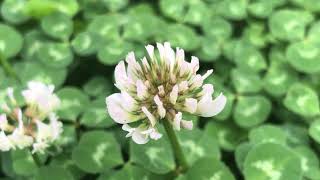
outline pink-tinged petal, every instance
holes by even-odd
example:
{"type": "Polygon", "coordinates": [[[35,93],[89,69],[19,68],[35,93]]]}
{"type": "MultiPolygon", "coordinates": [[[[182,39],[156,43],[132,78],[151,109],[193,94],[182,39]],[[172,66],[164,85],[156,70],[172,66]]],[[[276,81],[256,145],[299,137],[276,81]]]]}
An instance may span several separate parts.
{"type": "Polygon", "coordinates": [[[193,98],[187,98],[185,99],[184,110],[192,114],[196,112],[198,104],[197,100],[193,98]]]}
{"type": "Polygon", "coordinates": [[[144,114],[145,114],[149,121],[152,127],[154,127],[156,123],[156,118],[151,114],[147,108],[143,106],[141,109],[144,114]]]}
{"type": "Polygon", "coordinates": [[[190,70],[194,75],[199,69],[199,59],[197,57],[193,56],[191,58],[190,66],[190,70]]]}
{"type": "Polygon", "coordinates": [[[137,78],[138,80],[137,73],[142,71],[140,64],[136,61],[135,57],[134,52],[130,52],[126,57],[126,62],[128,63],[127,72],[128,78],[133,80],[134,82],[137,78]]]}
{"type": "Polygon", "coordinates": [[[169,96],[170,96],[170,101],[172,104],[176,104],[176,103],[178,96],[179,90],[178,85],[174,85],[171,92],[169,96]]]}
{"type": "Polygon", "coordinates": [[[203,85],[203,79],[201,75],[198,74],[194,76],[193,77],[189,83],[190,85],[190,89],[194,89],[199,88],[203,85]]]}
{"type": "Polygon", "coordinates": [[[138,106],[137,105],[136,99],[135,101],[134,98],[131,97],[130,94],[125,91],[122,91],[121,94],[122,102],[121,104],[124,109],[129,112],[131,112],[137,110],[138,106]]]}
{"type": "Polygon", "coordinates": [[[148,95],[148,91],[147,91],[148,89],[143,82],[139,79],[136,81],[136,87],[137,95],[139,99],[143,99],[147,97],[148,95]]]}
{"type": "Polygon", "coordinates": [[[213,101],[211,95],[204,95],[204,97],[199,101],[197,111],[198,114],[203,117],[211,117],[216,115],[221,112],[224,108],[227,100],[225,96],[222,93],[215,99],[213,101]]]}
{"type": "Polygon", "coordinates": [[[127,75],[126,69],[124,61],[120,61],[116,67],[115,68],[115,78],[116,86],[121,89],[119,90],[125,89],[132,83],[129,79],[127,75]]]}
{"type": "Polygon", "coordinates": [[[178,86],[179,92],[181,92],[186,91],[189,87],[188,86],[188,82],[187,81],[184,81],[180,82],[178,86]]]}
{"type": "Polygon", "coordinates": [[[133,133],[132,135],[132,139],[135,143],[140,144],[146,144],[149,140],[148,134],[144,134],[141,132],[145,130],[143,128],[142,130],[139,126],[133,133]]]}
{"type": "Polygon", "coordinates": [[[172,69],[175,62],[175,53],[173,49],[172,49],[170,44],[169,42],[165,42],[164,45],[165,54],[166,64],[168,64],[171,69],[172,69]]]}
{"type": "Polygon", "coordinates": [[[193,122],[191,121],[182,120],[181,123],[181,127],[188,130],[192,130],[193,128],[193,122]]]}
{"type": "Polygon", "coordinates": [[[131,113],[125,110],[121,105],[123,101],[122,97],[120,93],[115,93],[106,98],[106,102],[108,113],[112,119],[116,122],[120,124],[124,124],[132,122],[139,120],[139,117],[131,114],[131,113]]]}
{"type": "Polygon", "coordinates": [[[163,104],[158,95],[157,94],[154,98],[154,102],[156,103],[158,111],[158,113],[161,119],[165,117],[166,113],[166,111],[164,107],[163,108],[163,104]]]}
{"type": "Polygon", "coordinates": [[[184,50],[177,47],[176,50],[176,62],[178,66],[178,70],[179,69],[182,63],[185,59],[185,57],[184,50]]]}

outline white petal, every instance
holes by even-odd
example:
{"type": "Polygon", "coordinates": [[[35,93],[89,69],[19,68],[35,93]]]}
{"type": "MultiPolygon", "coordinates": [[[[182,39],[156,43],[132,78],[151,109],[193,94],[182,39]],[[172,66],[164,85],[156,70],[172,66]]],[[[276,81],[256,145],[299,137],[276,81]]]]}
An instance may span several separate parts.
{"type": "Polygon", "coordinates": [[[12,104],[16,105],[17,104],[15,99],[14,96],[14,89],[12,87],[8,87],[10,88],[7,88],[7,96],[8,96],[10,101],[11,101],[12,104]]]}
{"type": "Polygon", "coordinates": [[[198,74],[196,75],[191,79],[190,84],[190,88],[193,89],[199,88],[201,87],[203,83],[203,79],[201,75],[198,74]]]}
{"type": "Polygon", "coordinates": [[[162,61],[164,61],[166,57],[165,53],[165,49],[163,45],[161,43],[157,43],[157,47],[159,52],[161,62],[162,61]]]}
{"type": "Polygon", "coordinates": [[[124,61],[120,61],[115,68],[115,78],[116,86],[121,90],[125,90],[125,89],[130,87],[131,84],[132,86],[132,81],[128,78],[125,65],[124,61]]]}
{"type": "Polygon", "coordinates": [[[125,91],[123,91],[121,92],[122,102],[121,104],[122,106],[125,110],[130,112],[136,110],[137,108],[137,104],[136,100],[135,100],[125,91]]]}
{"type": "Polygon", "coordinates": [[[136,86],[137,90],[136,88],[138,98],[141,99],[146,98],[148,95],[148,91],[146,90],[148,90],[144,83],[143,83],[140,79],[136,81],[136,86]]]}
{"type": "Polygon", "coordinates": [[[139,120],[139,117],[137,116],[132,115],[132,114],[124,109],[121,104],[122,102],[123,101],[120,93],[115,93],[106,98],[106,101],[108,113],[112,119],[116,122],[120,124],[123,124],[136,121],[139,120]]]}
{"type": "Polygon", "coordinates": [[[176,103],[178,96],[179,90],[178,85],[174,85],[170,94],[170,101],[172,104],[176,104],[176,103]]]}
{"type": "Polygon", "coordinates": [[[165,52],[166,64],[168,64],[170,68],[171,69],[172,69],[175,62],[175,53],[173,49],[172,49],[170,44],[169,42],[165,42],[164,45],[165,52]]]}
{"type": "Polygon", "coordinates": [[[191,121],[182,120],[181,123],[181,125],[184,129],[191,130],[193,129],[193,122],[191,121]]]}
{"type": "Polygon", "coordinates": [[[156,123],[156,121],[155,117],[151,114],[147,108],[143,106],[142,109],[142,111],[146,116],[150,122],[151,126],[154,127],[156,123]]]}
{"type": "Polygon", "coordinates": [[[140,144],[146,144],[149,140],[148,135],[146,134],[144,134],[141,132],[145,130],[143,128],[142,130],[139,126],[137,129],[136,127],[136,131],[134,131],[132,135],[132,139],[135,143],[140,144]]]}
{"type": "Polygon", "coordinates": [[[213,85],[211,84],[204,84],[202,87],[203,90],[202,90],[201,94],[208,94],[212,95],[214,91],[213,85]]]}
{"type": "Polygon", "coordinates": [[[135,130],[136,129],[131,127],[127,124],[124,124],[122,127],[123,130],[128,132],[129,133],[125,136],[127,137],[131,137],[135,130]]]}
{"type": "Polygon", "coordinates": [[[173,121],[173,125],[174,129],[180,131],[180,125],[182,118],[182,114],[183,113],[179,112],[175,115],[175,117],[173,121]]]}
{"type": "Polygon", "coordinates": [[[164,107],[163,108],[163,104],[160,99],[158,95],[157,94],[154,98],[154,100],[157,106],[159,116],[161,117],[159,118],[164,118],[166,114],[166,111],[164,107]]]}
{"type": "Polygon", "coordinates": [[[31,146],[33,142],[33,138],[30,136],[24,135],[22,131],[18,129],[15,129],[13,133],[10,135],[8,137],[10,141],[11,143],[12,141],[13,146],[15,146],[19,148],[20,149],[22,149],[26,147],[31,146]]]}
{"type": "Polygon", "coordinates": [[[199,59],[197,57],[193,56],[191,57],[190,70],[194,75],[199,69],[199,59]]]}
{"type": "Polygon", "coordinates": [[[7,114],[1,114],[0,117],[0,129],[3,131],[7,131],[8,127],[8,121],[6,115],[7,114]]]}
{"type": "Polygon", "coordinates": [[[221,112],[224,108],[227,100],[225,96],[222,93],[215,99],[213,101],[211,95],[206,95],[200,100],[198,104],[197,113],[203,117],[211,117],[216,115],[221,112]]]}
{"type": "Polygon", "coordinates": [[[32,154],[37,153],[45,154],[44,153],[46,148],[47,149],[49,146],[50,145],[43,141],[39,141],[41,142],[37,142],[33,144],[32,154]]]}
{"type": "Polygon", "coordinates": [[[145,56],[142,60],[143,68],[144,66],[145,71],[148,71],[150,68],[150,66],[145,56]]]}
{"type": "Polygon", "coordinates": [[[148,45],[145,47],[149,55],[149,56],[153,61],[154,56],[155,58],[154,53],[154,46],[150,45],[148,45]]]}
{"type": "Polygon", "coordinates": [[[178,68],[180,68],[181,65],[185,58],[184,50],[179,48],[176,48],[176,63],[178,64],[178,68]]]}
{"type": "Polygon", "coordinates": [[[203,81],[204,80],[208,77],[213,73],[213,72],[212,68],[211,70],[208,70],[202,77],[203,81]]]}
{"type": "Polygon", "coordinates": [[[141,66],[137,62],[135,58],[134,52],[129,52],[127,56],[126,57],[126,61],[128,64],[127,70],[127,74],[129,79],[136,80],[137,78],[137,72],[141,71],[141,66]]]}
{"type": "Polygon", "coordinates": [[[1,131],[0,134],[0,151],[8,151],[12,149],[14,149],[14,147],[12,143],[11,143],[9,139],[3,131],[1,131]]]}
{"type": "Polygon", "coordinates": [[[188,82],[187,81],[184,81],[180,82],[178,86],[179,92],[182,92],[188,89],[188,82]]]}
{"type": "Polygon", "coordinates": [[[194,113],[196,112],[197,108],[197,104],[198,104],[196,99],[192,98],[186,98],[185,101],[184,107],[185,106],[184,110],[188,112],[193,114],[194,113]]]}
{"type": "Polygon", "coordinates": [[[151,139],[157,140],[161,138],[162,136],[161,132],[160,134],[155,128],[149,135],[151,139]]]}

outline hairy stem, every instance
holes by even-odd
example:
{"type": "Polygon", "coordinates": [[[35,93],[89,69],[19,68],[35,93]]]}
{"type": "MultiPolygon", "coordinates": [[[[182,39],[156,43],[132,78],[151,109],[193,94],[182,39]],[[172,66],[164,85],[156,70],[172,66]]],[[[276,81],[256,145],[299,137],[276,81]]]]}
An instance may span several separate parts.
{"type": "Polygon", "coordinates": [[[181,147],[179,143],[176,135],[174,131],[172,126],[168,120],[164,120],[163,123],[164,126],[167,134],[170,141],[171,146],[174,154],[176,165],[176,170],[178,173],[183,172],[184,172],[188,169],[188,165],[184,155],[181,147]]]}

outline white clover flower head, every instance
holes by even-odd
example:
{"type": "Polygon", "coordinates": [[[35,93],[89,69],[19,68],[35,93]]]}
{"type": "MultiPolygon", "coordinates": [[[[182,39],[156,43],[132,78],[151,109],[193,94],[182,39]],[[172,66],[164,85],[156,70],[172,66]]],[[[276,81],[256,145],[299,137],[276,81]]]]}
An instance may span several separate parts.
{"type": "Polygon", "coordinates": [[[26,102],[30,107],[29,112],[32,116],[40,116],[37,118],[41,118],[48,115],[51,112],[55,110],[59,107],[60,103],[60,101],[56,94],[54,94],[54,85],[47,85],[41,82],[32,81],[28,83],[28,89],[22,91],[22,94],[26,102]]]}
{"type": "Polygon", "coordinates": [[[13,93],[13,88],[7,89],[7,94],[9,102],[5,102],[0,106],[4,113],[0,115],[0,151],[7,151],[16,149],[33,148],[32,153],[44,153],[47,148],[56,140],[59,138],[62,132],[62,123],[58,119],[54,111],[57,107],[60,101],[57,96],[53,92],[53,85],[47,86],[39,82],[28,82],[29,89],[22,91],[22,96],[24,96],[26,107],[22,106],[19,106],[13,93]],[[52,102],[45,102],[50,101],[52,102]]]}
{"type": "Polygon", "coordinates": [[[226,104],[226,98],[222,93],[215,99],[212,98],[213,91],[213,85],[209,84],[203,84],[205,79],[212,74],[213,70],[209,70],[203,75],[197,74],[199,67],[199,59],[193,56],[191,58],[191,62],[186,62],[184,51],[178,47],[175,52],[167,41],[163,44],[157,43],[157,47],[159,54],[155,53],[154,46],[150,45],[145,46],[150,58],[143,57],[141,61],[136,61],[134,53],[130,52],[127,56],[125,61],[120,61],[115,70],[115,86],[122,92],[113,94],[106,98],[107,110],[112,119],[119,124],[123,124],[122,129],[128,132],[127,137],[132,137],[133,141],[139,144],[145,144],[151,139],[157,140],[162,136],[157,129],[158,122],[165,121],[170,121],[175,130],[186,129],[192,129],[193,125],[192,121],[182,119],[182,113],[185,112],[205,117],[211,117],[221,112],[226,104]],[[131,127],[128,124],[134,122],[140,122],[137,127],[131,127]]]}

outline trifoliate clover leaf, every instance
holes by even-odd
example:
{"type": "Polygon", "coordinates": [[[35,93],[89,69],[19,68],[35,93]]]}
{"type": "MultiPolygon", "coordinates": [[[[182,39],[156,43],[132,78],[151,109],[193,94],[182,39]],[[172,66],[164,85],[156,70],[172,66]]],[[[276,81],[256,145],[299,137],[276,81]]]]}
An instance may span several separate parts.
{"type": "Polygon", "coordinates": [[[108,114],[106,117],[105,102],[105,98],[103,97],[104,98],[99,98],[90,103],[88,107],[85,110],[83,115],[80,120],[80,124],[81,124],[87,127],[109,127],[115,124],[114,122],[108,114]]]}
{"type": "Polygon", "coordinates": [[[298,75],[296,71],[295,71],[290,67],[289,67],[287,63],[282,63],[277,60],[275,60],[268,69],[263,79],[263,88],[270,94],[274,96],[280,96],[285,94],[290,86],[298,80],[298,75]]]}
{"type": "Polygon", "coordinates": [[[303,127],[299,124],[290,123],[286,123],[281,127],[287,135],[287,141],[288,145],[292,146],[292,147],[296,146],[305,145],[309,145],[310,143],[310,138],[308,135],[308,129],[305,127],[303,127]]]}
{"type": "Polygon", "coordinates": [[[73,31],[73,23],[71,18],[67,15],[62,13],[56,12],[57,13],[53,13],[41,19],[41,27],[46,34],[53,38],[56,38],[62,40],[68,40],[73,31]]]}
{"type": "Polygon", "coordinates": [[[150,171],[159,174],[163,174],[167,173],[171,171],[175,168],[175,164],[173,155],[170,144],[166,138],[162,137],[162,138],[156,141],[151,141],[146,144],[142,145],[139,145],[131,141],[130,146],[130,161],[137,164],[150,171]]]}
{"type": "Polygon", "coordinates": [[[244,163],[248,153],[251,149],[254,146],[248,142],[243,142],[245,143],[242,143],[236,147],[235,152],[235,158],[237,166],[242,172],[243,170],[244,163]]]}
{"type": "Polygon", "coordinates": [[[234,112],[233,116],[235,121],[239,126],[247,128],[255,126],[262,123],[262,122],[266,121],[271,111],[271,102],[265,97],[260,95],[257,95],[253,96],[244,96],[238,97],[238,100],[235,106],[234,112]]]}
{"type": "Polygon", "coordinates": [[[74,57],[71,49],[68,44],[63,43],[49,42],[48,43],[44,43],[37,52],[37,58],[46,66],[54,68],[62,68],[66,67],[72,63],[74,57]]]}
{"type": "Polygon", "coordinates": [[[259,92],[262,88],[262,82],[260,76],[259,78],[259,74],[247,70],[239,69],[234,69],[231,71],[231,75],[232,83],[238,93],[255,93],[259,92]]]}
{"type": "Polygon", "coordinates": [[[59,138],[55,143],[56,144],[59,146],[64,147],[64,146],[69,147],[77,143],[77,139],[76,128],[74,125],[63,125],[63,130],[59,138]]]}
{"type": "Polygon", "coordinates": [[[24,22],[29,19],[29,17],[26,12],[25,9],[25,5],[26,7],[27,0],[4,0],[1,6],[1,14],[4,20],[11,23],[15,24],[19,24],[24,22]]]}
{"type": "Polygon", "coordinates": [[[202,158],[205,157],[212,157],[218,159],[220,159],[220,153],[218,143],[216,139],[211,136],[207,135],[209,134],[203,133],[198,129],[193,129],[192,132],[184,131],[179,132],[178,135],[181,146],[184,153],[189,155],[185,157],[187,160],[189,165],[192,166],[197,160],[202,158]]]}
{"type": "Polygon", "coordinates": [[[129,1],[130,0],[102,0],[102,1],[104,4],[109,10],[115,12],[113,11],[117,11],[123,8],[128,5],[129,1]]]}
{"type": "Polygon", "coordinates": [[[18,75],[22,82],[26,84],[29,81],[33,80],[43,82],[47,84],[53,84],[57,87],[63,84],[66,78],[67,73],[66,69],[61,68],[59,69],[54,69],[47,67],[42,64],[33,62],[28,62],[21,64],[17,64],[16,68],[16,72],[19,72],[18,75]]]}
{"type": "Polygon", "coordinates": [[[284,100],[283,101],[285,107],[289,109],[289,110],[302,116],[309,117],[311,117],[320,114],[319,97],[315,91],[306,85],[305,85],[301,83],[297,83],[292,85],[289,89],[287,94],[284,100]]]}
{"type": "Polygon", "coordinates": [[[306,73],[313,73],[320,72],[320,54],[319,45],[307,40],[290,44],[286,52],[286,56],[288,60],[289,63],[298,71],[306,73]]]}
{"type": "Polygon", "coordinates": [[[77,34],[71,42],[72,47],[76,54],[80,55],[81,56],[85,56],[95,54],[101,44],[100,41],[98,34],[92,33],[88,31],[89,32],[84,32],[77,34]]]}
{"type": "Polygon", "coordinates": [[[320,144],[320,119],[316,119],[318,120],[313,121],[310,126],[309,129],[309,134],[313,140],[320,144]]]}
{"type": "Polygon", "coordinates": [[[77,13],[79,9],[79,5],[77,1],[75,0],[30,0],[28,1],[27,2],[26,7],[25,7],[28,14],[28,15],[39,18],[43,17],[52,13],[53,12],[58,11],[70,15],[68,16],[73,16],[77,13]]]}
{"type": "Polygon", "coordinates": [[[241,41],[237,43],[236,43],[233,56],[234,60],[238,67],[245,69],[248,69],[252,71],[258,72],[263,70],[267,68],[267,64],[265,58],[260,51],[253,46],[248,43],[244,42],[245,41],[241,41]]]}
{"type": "Polygon", "coordinates": [[[185,25],[179,24],[172,24],[170,25],[169,25],[158,34],[157,40],[161,42],[161,41],[170,40],[170,43],[175,47],[179,47],[184,49],[187,51],[189,51],[197,49],[200,45],[200,39],[198,35],[196,34],[195,30],[185,25]]]}
{"type": "Polygon", "coordinates": [[[247,17],[247,12],[248,0],[226,0],[222,1],[219,1],[219,3],[217,7],[218,13],[229,19],[234,20],[239,20],[243,19],[247,17]]]}
{"type": "Polygon", "coordinates": [[[96,173],[106,171],[106,170],[122,164],[123,162],[119,145],[112,134],[107,132],[99,131],[90,131],[82,135],[79,143],[73,150],[72,154],[72,158],[76,165],[82,170],[86,172],[92,173],[96,173]]]}
{"type": "Polygon", "coordinates": [[[199,25],[202,21],[204,18],[205,20],[208,15],[208,11],[207,7],[205,3],[201,1],[185,0],[169,1],[171,0],[161,0],[160,3],[160,8],[164,15],[169,17],[177,21],[182,22],[186,22],[192,24],[199,25]]]}
{"type": "Polygon", "coordinates": [[[249,13],[256,17],[261,18],[267,18],[272,13],[274,8],[274,3],[273,5],[272,1],[265,1],[262,0],[258,1],[250,2],[249,6],[248,4],[248,9],[249,13]]]}
{"type": "Polygon", "coordinates": [[[106,65],[114,65],[118,63],[127,53],[133,49],[133,43],[126,41],[121,40],[117,40],[115,41],[107,44],[99,48],[97,56],[98,56],[98,60],[102,63],[106,65]]]}
{"type": "Polygon", "coordinates": [[[201,62],[211,62],[216,60],[220,57],[221,51],[221,45],[216,38],[212,37],[201,37],[201,45],[200,49],[196,52],[197,57],[199,57],[201,62]]]}
{"type": "Polygon", "coordinates": [[[0,55],[4,57],[5,58],[9,58],[14,56],[18,54],[22,47],[23,41],[23,39],[20,33],[12,27],[11,26],[0,23],[0,55]]]}
{"type": "Polygon", "coordinates": [[[262,125],[258,127],[251,130],[249,134],[249,139],[251,144],[267,143],[268,142],[277,143],[281,144],[286,145],[287,135],[282,129],[276,126],[272,125],[262,125]]]}
{"type": "Polygon", "coordinates": [[[111,83],[109,80],[102,76],[96,76],[92,78],[84,84],[83,89],[85,93],[92,97],[104,96],[112,94],[113,90],[112,89],[111,83]]]}
{"type": "Polygon", "coordinates": [[[22,55],[24,59],[34,61],[37,59],[37,53],[43,45],[44,44],[49,41],[45,35],[39,30],[33,30],[28,32],[27,32],[24,37],[24,46],[22,51],[22,55]]]}
{"type": "Polygon", "coordinates": [[[300,160],[298,156],[295,152],[283,145],[272,143],[263,143],[253,147],[249,152],[246,158],[244,165],[244,175],[246,180],[269,180],[273,179],[282,180],[300,180],[302,176],[302,169],[300,165],[300,160]]]}
{"type": "Polygon", "coordinates": [[[233,151],[236,147],[242,141],[246,138],[247,134],[245,130],[241,129],[237,126],[229,122],[216,122],[212,121],[207,124],[207,125],[205,129],[205,133],[208,134],[209,137],[213,137],[217,139],[220,147],[225,150],[228,151],[233,151]]]}
{"type": "Polygon", "coordinates": [[[317,0],[290,0],[292,3],[309,11],[313,12],[317,13],[315,12],[320,12],[320,2],[317,0]]]}
{"type": "Polygon", "coordinates": [[[308,179],[316,180],[317,179],[320,177],[319,160],[316,153],[313,150],[307,146],[301,146],[294,148],[294,150],[299,156],[300,158],[300,164],[303,172],[303,176],[308,179]]]}
{"type": "Polygon", "coordinates": [[[24,176],[30,176],[34,175],[37,171],[37,165],[32,156],[31,152],[26,149],[22,150],[11,151],[12,165],[13,169],[16,174],[24,176]]]}
{"type": "Polygon", "coordinates": [[[57,180],[55,179],[64,180],[72,180],[74,179],[71,173],[67,170],[62,167],[51,165],[47,166],[44,166],[39,169],[37,174],[35,176],[35,180],[57,180]]]}
{"type": "Polygon", "coordinates": [[[222,162],[217,159],[213,158],[202,158],[197,161],[189,170],[186,174],[186,179],[188,180],[201,179],[205,179],[224,180],[235,180],[234,176],[228,168],[228,167],[223,164],[222,162]]]}
{"type": "Polygon", "coordinates": [[[64,87],[64,88],[58,91],[57,94],[61,100],[61,104],[59,109],[58,112],[59,117],[63,119],[72,121],[76,121],[78,116],[88,107],[89,103],[89,97],[79,89],[72,87],[64,87]]]}
{"type": "Polygon", "coordinates": [[[282,9],[284,10],[279,10],[274,12],[270,17],[269,22],[269,27],[272,34],[273,35],[277,38],[281,40],[293,41],[298,40],[302,40],[305,34],[305,28],[309,23],[313,21],[313,16],[309,12],[296,10],[282,9]]]}
{"type": "Polygon", "coordinates": [[[117,171],[109,172],[106,173],[101,175],[97,180],[123,180],[128,178],[129,176],[130,180],[149,180],[153,179],[150,172],[140,167],[134,165],[128,164],[126,164],[122,169],[117,171]]]}

